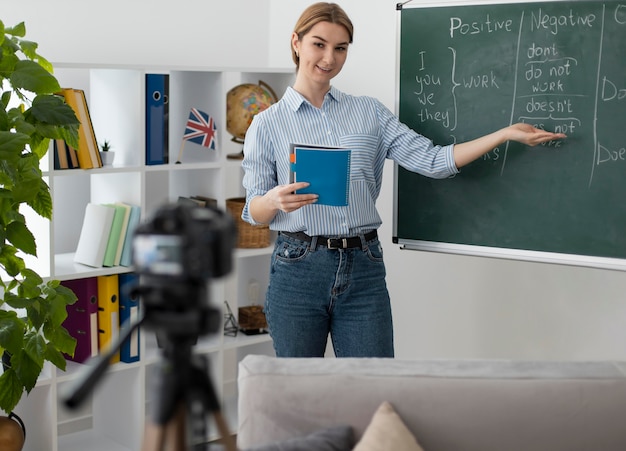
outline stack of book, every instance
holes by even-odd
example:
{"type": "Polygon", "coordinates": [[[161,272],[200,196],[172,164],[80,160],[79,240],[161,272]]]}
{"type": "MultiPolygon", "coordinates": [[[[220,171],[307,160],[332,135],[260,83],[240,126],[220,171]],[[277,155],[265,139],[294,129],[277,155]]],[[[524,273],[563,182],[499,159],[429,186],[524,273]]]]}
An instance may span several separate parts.
{"type": "Polygon", "coordinates": [[[65,169],[80,168],[85,169],[98,168],[102,167],[102,163],[96,138],[84,90],[69,88],[63,88],[61,92],[67,105],[71,107],[80,123],[78,131],[78,148],[75,149],[69,146],[62,140],[54,140],[53,144],[54,158],[54,165],[55,169],[65,169]]]}
{"type": "Polygon", "coordinates": [[[192,206],[204,207],[213,208],[217,208],[217,200],[214,198],[198,195],[192,196],[178,196],[178,203],[186,204],[192,206]]]}
{"type": "Polygon", "coordinates": [[[74,262],[93,267],[132,266],[132,237],[135,229],[139,223],[141,210],[137,205],[121,202],[105,204],[87,203],[79,240],[74,258],[74,262]]]}
{"type": "MultiPolygon", "coordinates": [[[[67,308],[68,315],[63,324],[71,336],[77,340],[75,351],[73,355],[66,355],[66,359],[82,363],[108,349],[109,346],[117,344],[120,328],[136,322],[139,314],[139,306],[138,299],[132,295],[131,290],[138,282],[138,276],[134,273],[126,273],[91,277],[80,279],[62,281],[61,284],[72,290],[77,297],[77,302],[67,308]]],[[[128,363],[139,361],[139,329],[136,329],[127,341],[123,343],[119,350],[111,359],[111,363],[122,361],[128,363]]]]}

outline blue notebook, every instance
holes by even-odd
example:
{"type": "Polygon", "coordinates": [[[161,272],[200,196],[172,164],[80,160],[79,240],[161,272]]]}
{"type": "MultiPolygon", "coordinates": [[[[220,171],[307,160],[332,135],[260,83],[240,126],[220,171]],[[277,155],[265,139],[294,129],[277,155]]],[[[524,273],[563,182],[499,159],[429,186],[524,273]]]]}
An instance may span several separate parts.
{"type": "Polygon", "coordinates": [[[309,182],[310,184],[307,188],[298,190],[296,194],[318,194],[319,198],[317,204],[335,206],[348,206],[349,197],[351,149],[323,147],[306,145],[292,144],[290,151],[290,182],[309,182]]]}

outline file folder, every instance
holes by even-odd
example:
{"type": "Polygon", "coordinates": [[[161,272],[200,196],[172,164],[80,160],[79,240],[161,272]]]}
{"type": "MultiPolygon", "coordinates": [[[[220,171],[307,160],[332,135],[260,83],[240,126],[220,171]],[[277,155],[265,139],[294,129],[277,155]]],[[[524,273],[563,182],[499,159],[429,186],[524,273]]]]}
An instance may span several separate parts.
{"type": "MultiPolygon", "coordinates": [[[[108,349],[113,344],[117,342],[119,335],[119,279],[117,274],[107,275],[97,276],[98,296],[98,327],[99,337],[98,344],[100,352],[108,349]]],[[[115,363],[120,361],[120,355],[119,351],[110,359],[110,363],[115,363]]]]}
{"type": "Polygon", "coordinates": [[[168,130],[169,124],[169,103],[168,99],[169,93],[169,75],[165,74],[146,74],[145,78],[146,94],[146,108],[145,112],[146,126],[146,165],[168,164],[169,160],[168,130]]]}
{"type": "Polygon", "coordinates": [[[77,301],[74,304],[67,307],[67,311],[68,315],[63,325],[70,335],[77,340],[75,351],[73,356],[66,355],[66,359],[81,363],[98,354],[98,285],[95,277],[62,281],[61,284],[73,291],[77,297],[77,301]]]}
{"type": "MultiPolygon", "coordinates": [[[[120,328],[133,324],[138,320],[139,314],[139,296],[135,297],[131,296],[131,290],[138,284],[139,276],[134,273],[125,273],[119,275],[119,294],[120,328]]],[[[137,328],[131,335],[122,345],[120,349],[120,361],[128,363],[139,361],[140,357],[140,328],[137,328]]]]}

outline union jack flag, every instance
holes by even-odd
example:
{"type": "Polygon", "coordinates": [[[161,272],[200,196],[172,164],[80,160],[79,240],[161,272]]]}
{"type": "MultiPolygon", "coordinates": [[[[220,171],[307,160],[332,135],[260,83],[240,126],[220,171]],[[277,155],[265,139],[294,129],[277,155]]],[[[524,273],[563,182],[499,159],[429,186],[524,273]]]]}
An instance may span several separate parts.
{"type": "Polygon", "coordinates": [[[195,108],[191,108],[189,118],[187,122],[183,140],[190,141],[211,149],[216,150],[216,132],[217,128],[213,118],[207,114],[195,108]]]}

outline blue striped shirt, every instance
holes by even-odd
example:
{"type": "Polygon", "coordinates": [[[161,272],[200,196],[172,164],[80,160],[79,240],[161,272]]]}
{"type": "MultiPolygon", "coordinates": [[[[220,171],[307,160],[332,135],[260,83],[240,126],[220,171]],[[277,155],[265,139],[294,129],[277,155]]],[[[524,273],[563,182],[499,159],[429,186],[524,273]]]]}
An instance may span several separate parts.
{"type": "Polygon", "coordinates": [[[249,211],[249,201],[256,196],[261,196],[276,186],[289,183],[289,152],[291,143],[347,148],[352,149],[348,206],[308,205],[290,213],[279,211],[269,225],[272,230],[293,232],[302,231],[310,235],[337,236],[351,236],[378,228],[382,222],[374,204],[380,193],[385,159],[391,159],[406,169],[434,178],[444,178],[458,173],[452,153],[453,146],[436,146],[428,139],[401,123],[395,115],[379,101],[370,97],[348,95],[332,87],[325,97],[322,107],[316,108],[290,86],[280,101],[254,117],[245,137],[243,167],[244,171],[243,184],[246,191],[246,200],[241,219],[256,225],[249,211]]]}

